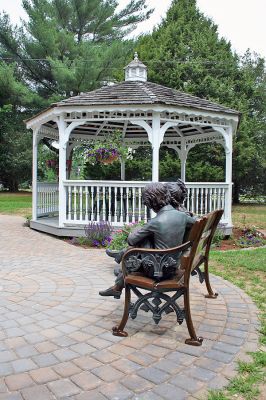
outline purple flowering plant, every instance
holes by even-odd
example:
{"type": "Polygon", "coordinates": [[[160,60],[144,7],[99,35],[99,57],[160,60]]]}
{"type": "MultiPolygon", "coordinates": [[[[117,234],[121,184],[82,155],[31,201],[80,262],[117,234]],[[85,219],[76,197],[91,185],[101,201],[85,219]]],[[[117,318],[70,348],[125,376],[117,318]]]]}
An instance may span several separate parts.
{"type": "Polygon", "coordinates": [[[94,165],[98,162],[107,163],[115,161],[118,158],[126,158],[128,151],[127,147],[124,145],[123,140],[122,133],[116,130],[116,131],[109,133],[105,134],[104,138],[92,140],[86,147],[85,155],[87,160],[90,164],[94,165]]]}
{"type": "Polygon", "coordinates": [[[241,247],[259,247],[265,245],[266,245],[266,240],[261,233],[256,230],[256,228],[252,227],[254,228],[247,228],[243,229],[242,234],[236,241],[236,244],[241,247]]]}
{"type": "Polygon", "coordinates": [[[111,230],[112,230],[111,226],[109,222],[101,221],[99,222],[92,222],[85,226],[84,228],[86,237],[86,244],[92,247],[107,247],[111,241],[111,230]]]}

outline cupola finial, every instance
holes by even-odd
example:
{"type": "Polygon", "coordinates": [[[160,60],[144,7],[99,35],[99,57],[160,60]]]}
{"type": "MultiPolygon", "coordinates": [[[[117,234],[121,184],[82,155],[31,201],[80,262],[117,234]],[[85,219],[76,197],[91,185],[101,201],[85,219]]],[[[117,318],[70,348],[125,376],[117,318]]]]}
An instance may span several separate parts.
{"type": "Polygon", "coordinates": [[[125,70],[125,81],[147,81],[147,67],[139,60],[137,51],[134,54],[134,60],[133,60],[124,68],[125,70]]]}

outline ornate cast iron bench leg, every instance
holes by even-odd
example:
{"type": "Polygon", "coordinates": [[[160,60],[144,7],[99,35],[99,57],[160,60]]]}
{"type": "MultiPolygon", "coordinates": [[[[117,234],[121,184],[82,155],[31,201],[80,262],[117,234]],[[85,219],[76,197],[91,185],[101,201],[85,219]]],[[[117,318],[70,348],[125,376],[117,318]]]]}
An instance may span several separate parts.
{"type": "Polygon", "coordinates": [[[203,341],[203,338],[201,337],[197,337],[192,320],[190,308],[189,292],[188,288],[184,293],[184,303],[187,327],[190,335],[190,338],[186,339],[185,342],[186,344],[196,346],[201,346],[203,341]]]}
{"type": "Polygon", "coordinates": [[[124,332],[124,328],[128,320],[129,314],[129,309],[130,305],[131,295],[130,287],[127,285],[125,285],[125,297],[124,310],[123,314],[122,319],[119,325],[112,328],[113,334],[113,335],[118,336],[124,337],[128,336],[128,334],[125,330],[124,332]]]}
{"type": "Polygon", "coordinates": [[[217,298],[218,294],[219,293],[213,292],[210,282],[209,276],[208,261],[208,257],[204,262],[204,268],[205,282],[208,293],[208,294],[205,295],[205,298],[213,298],[213,299],[217,298]]]}

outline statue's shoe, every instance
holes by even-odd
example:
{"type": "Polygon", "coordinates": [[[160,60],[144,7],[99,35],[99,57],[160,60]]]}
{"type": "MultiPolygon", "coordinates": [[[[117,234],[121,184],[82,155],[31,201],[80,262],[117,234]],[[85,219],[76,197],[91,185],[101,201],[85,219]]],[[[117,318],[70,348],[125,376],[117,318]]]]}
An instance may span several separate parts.
{"type": "Polygon", "coordinates": [[[106,249],[106,254],[111,257],[115,258],[115,260],[119,265],[121,261],[122,259],[122,255],[123,257],[124,251],[122,250],[114,250],[106,249]]]}
{"type": "Polygon", "coordinates": [[[116,266],[114,269],[114,275],[117,276],[121,274],[122,272],[122,270],[120,266],[116,266]]]}
{"type": "Polygon", "coordinates": [[[112,250],[107,248],[106,250],[106,254],[111,257],[115,258],[116,256],[120,254],[120,250],[112,250]]]}
{"type": "Polygon", "coordinates": [[[112,296],[116,299],[120,299],[121,293],[121,291],[116,290],[111,287],[103,291],[100,291],[99,294],[101,296],[112,296]]]}

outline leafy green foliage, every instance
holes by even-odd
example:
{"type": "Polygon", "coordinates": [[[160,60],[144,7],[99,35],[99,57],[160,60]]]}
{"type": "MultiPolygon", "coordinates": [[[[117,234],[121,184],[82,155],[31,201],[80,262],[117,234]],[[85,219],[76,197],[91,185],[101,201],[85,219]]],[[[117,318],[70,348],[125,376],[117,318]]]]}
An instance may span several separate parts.
{"type": "Polygon", "coordinates": [[[216,230],[212,240],[212,247],[218,247],[220,246],[222,241],[224,237],[224,233],[222,229],[221,230],[219,226],[216,230]]]}
{"type": "MultiPolygon", "coordinates": [[[[265,173],[266,159],[265,155],[266,125],[265,111],[266,97],[265,60],[248,52],[241,58],[232,52],[230,43],[218,36],[217,26],[200,12],[196,5],[196,0],[174,0],[165,18],[152,34],[145,35],[139,40],[138,45],[139,56],[148,66],[149,80],[217,102],[238,110],[242,113],[241,122],[234,143],[233,165],[234,199],[238,203],[240,193],[266,193],[265,173]]],[[[202,180],[212,181],[223,180],[224,176],[224,150],[219,146],[212,144],[197,146],[189,152],[187,167],[187,180],[197,181],[202,180]]]]}
{"type": "Polygon", "coordinates": [[[147,10],[144,0],[132,0],[122,11],[117,11],[117,0],[23,0],[23,6],[28,16],[28,21],[23,23],[22,27],[12,27],[7,15],[3,13],[0,19],[0,55],[16,60],[19,64],[22,78],[33,85],[38,93],[45,98],[60,96],[68,96],[92,89],[99,86],[100,81],[108,79],[113,76],[113,71],[124,62],[129,50],[132,51],[132,42],[120,40],[136,27],[137,23],[142,21],[149,17],[151,10],[147,10]]]}
{"type": "Polygon", "coordinates": [[[138,223],[125,224],[123,228],[116,231],[113,233],[111,241],[109,245],[109,249],[114,250],[120,250],[124,249],[128,247],[127,239],[129,234],[134,230],[135,230],[144,225],[144,221],[141,221],[138,223]]]}
{"type": "Polygon", "coordinates": [[[186,177],[187,181],[198,182],[217,182],[225,180],[225,157],[224,148],[220,145],[216,143],[209,143],[196,146],[189,151],[186,166],[186,177]]]}
{"type": "MultiPolygon", "coordinates": [[[[0,64],[0,107],[1,113],[0,134],[1,145],[0,152],[0,180],[11,190],[17,190],[18,184],[31,179],[31,151],[30,134],[26,134],[23,122],[27,115],[36,113],[42,108],[64,97],[99,87],[103,80],[114,79],[117,67],[125,64],[125,58],[133,45],[132,41],[121,40],[128,33],[135,28],[136,24],[148,18],[151,12],[145,5],[145,0],[132,0],[123,10],[117,11],[117,0],[23,0],[23,6],[28,16],[28,20],[23,22],[21,26],[12,26],[8,15],[4,13],[0,14],[0,56],[3,61],[0,64]]],[[[47,169],[44,161],[40,175],[42,179],[52,180],[55,176],[54,172],[47,169]]]]}
{"type": "MultiPolygon", "coordinates": [[[[130,159],[125,159],[125,166],[126,180],[151,180],[151,170],[152,166],[151,155],[151,151],[149,147],[139,147],[130,159]]],[[[109,165],[105,165],[97,162],[97,168],[95,168],[87,162],[84,171],[84,175],[85,179],[102,179],[106,180],[110,179],[115,180],[121,180],[121,170],[120,163],[121,162],[117,161],[109,165]]]]}
{"type": "Polygon", "coordinates": [[[15,112],[9,107],[0,107],[0,142],[1,146],[0,153],[0,182],[11,191],[18,191],[19,183],[27,181],[30,183],[31,175],[32,153],[31,154],[32,141],[30,132],[27,132],[23,123],[24,114],[15,112]]]}
{"type": "MultiPolygon", "coordinates": [[[[94,89],[100,86],[102,82],[122,78],[122,67],[126,62],[135,44],[133,40],[125,40],[126,34],[133,29],[137,23],[149,17],[150,13],[145,6],[145,0],[132,0],[122,11],[117,11],[117,0],[23,0],[23,6],[28,15],[28,21],[19,26],[12,26],[7,15],[3,12],[0,17],[0,55],[4,62],[0,63],[0,107],[12,104],[12,111],[35,113],[41,108],[63,97],[94,89]]],[[[265,168],[266,128],[265,108],[266,103],[265,76],[265,60],[253,55],[248,51],[242,59],[232,52],[230,42],[219,37],[217,26],[200,12],[194,0],[174,0],[164,20],[153,32],[140,38],[137,45],[141,59],[149,66],[149,80],[215,101],[239,110],[242,114],[241,123],[234,141],[233,167],[234,201],[239,201],[239,194],[262,194],[266,192],[265,168]]],[[[218,181],[224,179],[224,150],[218,144],[207,144],[194,147],[189,153],[187,164],[187,181],[218,181]]],[[[151,150],[138,150],[132,161],[126,163],[126,179],[136,179],[149,180],[151,176],[151,150]],[[147,157],[141,157],[146,152],[147,157]]],[[[160,180],[173,180],[180,176],[180,163],[177,156],[169,150],[161,149],[160,180]]],[[[97,166],[97,171],[87,166],[83,177],[109,179],[119,179],[120,173],[119,162],[108,166],[97,166]]],[[[12,141],[17,142],[16,132],[12,123],[8,130],[12,141]]]]}
{"type": "MultiPolygon", "coordinates": [[[[152,149],[149,147],[138,147],[135,151],[129,158],[125,160],[125,168],[126,180],[135,180],[150,181],[152,176],[152,149]]],[[[180,176],[180,161],[177,154],[174,150],[164,147],[160,147],[160,181],[176,181],[180,176]]],[[[120,180],[120,163],[117,161],[110,165],[97,164],[97,169],[92,167],[87,162],[83,176],[87,179],[109,179],[120,180]]]]}

